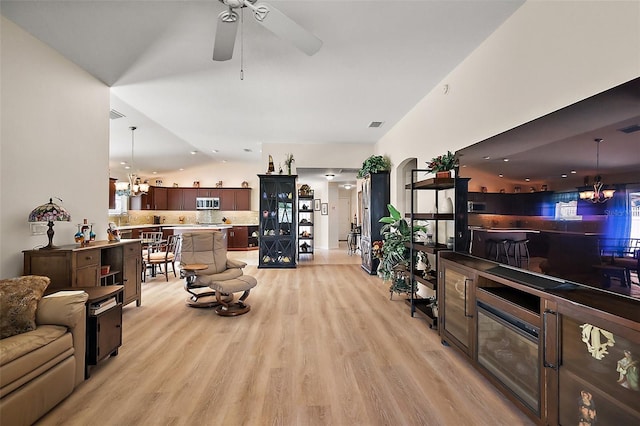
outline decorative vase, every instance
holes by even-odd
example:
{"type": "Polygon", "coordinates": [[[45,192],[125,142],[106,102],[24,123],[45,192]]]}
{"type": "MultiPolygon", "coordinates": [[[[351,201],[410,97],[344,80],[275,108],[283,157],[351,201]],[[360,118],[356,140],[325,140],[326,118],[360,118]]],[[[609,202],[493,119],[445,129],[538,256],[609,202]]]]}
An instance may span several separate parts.
{"type": "Polygon", "coordinates": [[[451,178],[451,172],[450,170],[448,171],[442,171],[436,172],[436,178],[451,178]]]}

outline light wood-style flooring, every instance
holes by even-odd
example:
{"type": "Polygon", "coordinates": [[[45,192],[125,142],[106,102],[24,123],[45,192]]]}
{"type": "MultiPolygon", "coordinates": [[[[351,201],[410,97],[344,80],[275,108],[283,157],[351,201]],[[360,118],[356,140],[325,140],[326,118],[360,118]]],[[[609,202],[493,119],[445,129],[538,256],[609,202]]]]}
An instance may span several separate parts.
{"type": "Polygon", "coordinates": [[[142,306],[129,305],[123,309],[123,343],[118,356],[107,359],[92,371],[92,377],[79,386],[72,395],[41,419],[40,425],[425,425],[528,425],[533,424],[452,348],[443,346],[436,331],[429,329],[422,319],[411,317],[407,306],[398,295],[390,301],[387,284],[360,269],[358,256],[348,256],[346,248],[335,250],[318,250],[313,260],[302,260],[296,270],[256,268],[257,252],[231,252],[230,257],[247,260],[250,264],[244,271],[259,280],[247,301],[253,308],[248,314],[233,318],[217,316],[212,310],[185,307],[186,294],[178,277],[166,282],[162,275],[143,283],[142,306]]]}

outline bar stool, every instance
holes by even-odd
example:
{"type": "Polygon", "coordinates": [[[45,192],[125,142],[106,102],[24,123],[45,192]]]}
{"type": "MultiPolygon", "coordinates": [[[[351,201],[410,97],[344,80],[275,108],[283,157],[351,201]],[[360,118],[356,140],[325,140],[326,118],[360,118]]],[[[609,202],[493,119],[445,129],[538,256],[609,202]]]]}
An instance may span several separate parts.
{"type": "Polygon", "coordinates": [[[510,265],[511,265],[509,254],[513,247],[513,240],[509,239],[502,239],[497,242],[496,247],[496,261],[510,265]]]}
{"type": "Polygon", "coordinates": [[[493,259],[498,260],[498,240],[494,239],[487,239],[485,242],[486,258],[489,259],[493,259]]]}
{"type": "Polygon", "coordinates": [[[514,262],[516,266],[521,267],[523,266],[523,260],[527,259],[526,260],[527,265],[526,269],[529,269],[530,263],[530,256],[528,248],[528,244],[529,240],[527,238],[522,240],[517,240],[512,242],[514,262]]]}

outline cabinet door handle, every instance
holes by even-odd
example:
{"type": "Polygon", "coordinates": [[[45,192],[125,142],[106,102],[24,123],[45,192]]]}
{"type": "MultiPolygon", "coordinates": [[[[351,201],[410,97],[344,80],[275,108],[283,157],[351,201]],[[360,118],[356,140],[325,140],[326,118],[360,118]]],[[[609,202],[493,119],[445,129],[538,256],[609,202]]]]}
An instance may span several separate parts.
{"type": "Polygon", "coordinates": [[[472,315],[468,315],[467,310],[467,285],[468,281],[473,281],[473,280],[469,278],[465,278],[464,283],[464,316],[468,318],[472,318],[474,316],[472,315]]]}
{"type": "Polygon", "coordinates": [[[557,362],[554,364],[547,362],[547,356],[546,358],[547,353],[546,349],[547,337],[547,316],[548,314],[552,315],[556,315],[556,312],[548,309],[543,310],[543,318],[542,325],[543,329],[542,338],[542,346],[543,366],[546,368],[550,368],[556,370],[558,369],[558,364],[557,362]]]}

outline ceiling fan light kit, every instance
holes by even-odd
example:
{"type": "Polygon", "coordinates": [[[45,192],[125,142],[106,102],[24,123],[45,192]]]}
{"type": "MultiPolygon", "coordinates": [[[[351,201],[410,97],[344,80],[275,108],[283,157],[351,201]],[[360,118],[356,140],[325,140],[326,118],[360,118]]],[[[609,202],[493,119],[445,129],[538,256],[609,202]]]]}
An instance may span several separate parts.
{"type": "Polygon", "coordinates": [[[257,0],[218,0],[229,8],[218,15],[213,55],[213,61],[225,61],[232,58],[238,24],[238,14],[235,9],[249,8],[253,13],[254,18],[261,24],[280,38],[289,41],[309,56],[314,54],[322,47],[322,41],[274,7],[263,3],[257,4],[257,0]]]}

